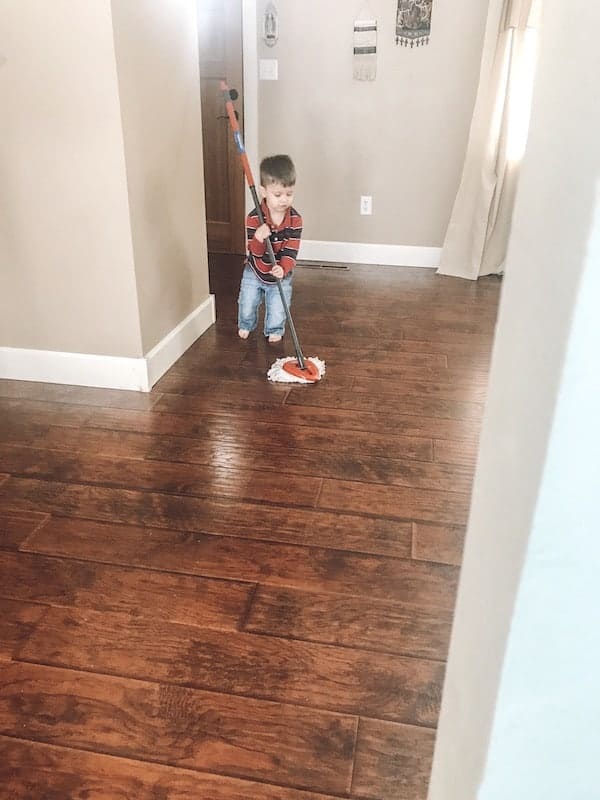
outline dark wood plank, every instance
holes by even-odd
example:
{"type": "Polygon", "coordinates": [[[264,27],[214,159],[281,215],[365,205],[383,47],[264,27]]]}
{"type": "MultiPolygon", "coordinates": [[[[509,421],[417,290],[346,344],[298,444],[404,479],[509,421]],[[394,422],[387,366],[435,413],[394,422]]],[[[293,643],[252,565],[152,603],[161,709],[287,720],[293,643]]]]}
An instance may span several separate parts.
{"type": "MultiPolygon", "coordinates": [[[[29,475],[55,480],[118,485],[124,482],[129,487],[192,494],[235,496],[277,502],[290,496],[300,505],[313,505],[320,483],[309,478],[325,477],[379,482],[385,484],[468,491],[471,483],[471,469],[426,463],[396,458],[405,455],[404,440],[390,437],[387,451],[392,457],[384,458],[366,455],[361,449],[352,454],[348,445],[329,446],[330,434],[316,434],[310,449],[301,447],[310,440],[285,430],[273,431],[268,448],[263,444],[261,449],[251,441],[243,448],[225,438],[198,442],[181,436],[160,436],[105,430],[87,430],[33,425],[29,426],[11,426],[6,437],[10,444],[0,446],[0,456],[6,469],[17,475],[29,475]],[[260,482],[244,481],[240,470],[269,472],[269,479],[260,482]],[[94,457],[62,458],[55,450],[81,453],[94,452],[94,457]],[[294,447],[295,457],[290,461],[289,446],[294,447]],[[182,467],[174,467],[171,462],[182,463],[182,467]]],[[[406,456],[431,456],[430,446],[419,441],[416,452],[409,452],[406,456]]],[[[384,436],[372,446],[385,445],[384,436]]]]}
{"type": "Polygon", "coordinates": [[[486,384],[472,381],[464,385],[456,385],[443,380],[439,381],[428,380],[424,381],[402,379],[401,375],[386,376],[382,374],[373,376],[365,375],[355,378],[352,388],[354,392],[375,393],[377,397],[384,395],[393,395],[397,400],[397,404],[401,404],[404,397],[422,397],[428,399],[443,399],[453,401],[463,401],[479,403],[484,403],[486,396],[486,384]]]}
{"type": "MultiPolygon", "coordinates": [[[[80,451],[89,449],[83,444],[77,452],[44,449],[15,445],[0,445],[0,458],[5,467],[15,476],[42,478],[49,481],[70,482],[119,487],[126,485],[129,489],[145,490],[206,497],[224,497],[314,507],[321,485],[320,478],[307,475],[303,476],[269,470],[269,480],[249,482],[245,470],[227,466],[227,459],[233,460],[235,455],[222,453],[220,465],[139,459],[109,456],[87,455],[80,451]]],[[[448,470],[448,467],[431,465],[432,470],[448,470]]],[[[282,465],[290,469],[289,459],[282,465]]],[[[244,463],[243,454],[238,461],[244,463]]]]}
{"type": "MultiPolygon", "coordinates": [[[[367,343],[364,348],[351,347],[343,348],[326,346],[321,342],[318,348],[320,358],[331,364],[332,371],[337,372],[336,367],[343,365],[343,373],[355,376],[360,374],[365,367],[372,366],[393,369],[394,373],[409,368],[420,370],[433,369],[443,369],[447,367],[447,359],[445,354],[404,351],[401,347],[389,347],[386,353],[381,347],[374,347],[367,343]]],[[[255,351],[247,353],[244,363],[256,365],[260,363],[261,354],[255,351]]],[[[190,367],[197,367],[192,363],[190,367]]]]}
{"type": "MultiPolygon", "coordinates": [[[[264,481],[270,481],[271,474],[285,475],[286,470],[293,471],[306,479],[320,477],[325,478],[356,481],[392,486],[402,486],[458,492],[470,492],[473,478],[473,469],[469,467],[417,461],[401,458],[404,454],[402,449],[395,453],[392,445],[384,450],[389,456],[369,456],[358,449],[353,453],[336,451],[335,446],[328,447],[325,441],[322,450],[309,450],[295,449],[293,462],[290,463],[289,448],[272,445],[261,449],[251,447],[237,453],[225,451],[220,458],[235,460],[244,470],[257,474],[262,473],[264,481]]],[[[293,493],[293,480],[290,478],[290,493],[293,493]]],[[[309,485],[309,489],[315,490],[314,485],[309,485]]],[[[196,456],[192,455],[189,460],[193,461],[196,456]]]]}
{"type": "Polygon", "coordinates": [[[410,313],[405,315],[401,322],[401,326],[404,331],[412,327],[417,327],[424,324],[428,324],[430,329],[440,333],[447,332],[451,334],[456,332],[463,333],[485,334],[493,330],[495,319],[495,309],[487,309],[480,306],[473,306],[457,307],[457,304],[441,304],[433,303],[424,308],[422,303],[418,302],[410,309],[410,313]]]}
{"type": "Polygon", "coordinates": [[[126,408],[147,410],[151,408],[160,396],[159,392],[150,394],[138,392],[113,390],[45,383],[10,380],[0,380],[0,397],[7,398],[20,398],[32,400],[47,401],[54,403],[67,403],[75,405],[81,405],[126,408]]]}
{"type": "Polygon", "coordinates": [[[233,397],[224,392],[220,393],[218,399],[209,393],[203,395],[185,394],[163,394],[156,404],[157,410],[175,413],[207,414],[214,413],[216,409],[220,412],[237,419],[239,415],[246,416],[252,420],[271,418],[276,419],[280,416],[285,419],[283,402],[290,388],[282,389],[283,384],[279,384],[278,395],[275,395],[272,401],[257,398],[250,392],[245,392],[240,396],[233,397]]]}
{"type": "Polygon", "coordinates": [[[189,800],[326,800],[335,800],[331,795],[301,791],[273,785],[226,777],[215,774],[204,774],[190,770],[70,749],[63,747],[28,742],[0,736],[0,782],[11,800],[189,800]]]}
{"type": "MultiPolygon", "coordinates": [[[[398,319],[394,308],[393,319],[387,319],[374,317],[369,319],[359,318],[354,308],[348,310],[347,318],[337,315],[313,321],[307,341],[319,344],[328,340],[333,326],[338,329],[338,334],[333,343],[343,347],[343,340],[354,342],[360,341],[362,336],[368,340],[384,339],[394,341],[409,338],[427,340],[428,337],[438,340],[444,340],[460,342],[468,342],[470,338],[478,342],[492,341],[494,330],[494,320],[483,317],[474,320],[454,321],[414,319],[398,319]]],[[[371,312],[377,315],[378,310],[372,305],[371,312]]]]}
{"type": "MultiPolygon", "coordinates": [[[[404,442],[380,437],[379,457],[360,450],[360,440],[352,450],[347,442],[337,449],[333,432],[316,434],[310,447],[295,446],[295,435],[287,436],[287,431],[274,431],[268,439],[249,436],[249,441],[237,440],[205,441],[104,430],[73,430],[52,426],[24,431],[14,425],[9,432],[9,445],[0,445],[0,456],[5,469],[16,475],[26,475],[61,481],[115,485],[125,483],[128,487],[200,495],[220,495],[279,502],[291,501],[299,505],[313,505],[320,485],[316,478],[325,477],[457,491],[470,491],[472,470],[462,466],[416,462],[411,458],[415,453],[405,453],[404,442]],[[242,473],[249,472],[270,476],[262,481],[247,481],[242,473]],[[77,459],[58,455],[56,449],[81,454],[77,459]],[[29,449],[32,437],[38,447],[29,449]],[[294,458],[290,460],[290,447],[294,447],[294,458]],[[82,455],[93,452],[93,457],[82,455]]],[[[431,456],[430,444],[425,441],[425,449],[419,442],[416,455],[431,456]]]]}
{"type": "Polygon", "coordinates": [[[477,459],[478,447],[477,442],[461,442],[446,440],[434,440],[434,458],[436,462],[450,464],[460,465],[475,468],[477,459]]]}
{"type": "MultiPolygon", "coordinates": [[[[231,354],[234,358],[245,350],[237,336],[233,335],[231,329],[217,324],[208,328],[202,336],[193,343],[177,362],[193,363],[201,366],[205,360],[218,359],[223,360],[223,353],[231,354]]],[[[236,291],[239,287],[239,280],[232,279],[228,291],[236,291]]]]}
{"type": "MultiPolygon", "coordinates": [[[[475,419],[462,420],[398,413],[379,414],[376,410],[368,411],[346,410],[334,407],[327,407],[291,405],[269,407],[243,403],[235,406],[235,418],[239,423],[244,422],[249,426],[263,413],[269,415],[269,423],[296,427],[305,426],[312,429],[325,428],[341,431],[364,431],[385,435],[391,432],[395,436],[476,441],[478,436],[479,424],[475,419]]],[[[179,395],[164,395],[156,403],[155,410],[180,415],[197,415],[203,413],[214,413],[214,406],[207,402],[202,408],[193,398],[179,395]]]]}
{"type": "Polygon", "coordinates": [[[20,510],[41,510],[53,514],[157,528],[175,529],[190,532],[207,532],[220,535],[307,545],[320,545],[334,549],[404,556],[411,553],[412,529],[410,524],[382,517],[369,519],[349,514],[229,501],[225,499],[189,497],[100,487],[63,484],[23,478],[10,478],[0,489],[0,501],[9,498],[14,508],[20,510]]]}
{"type": "MultiPolygon", "coordinates": [[[[357,449],[356,453],[337,452],[335,446],[328,447],[324,436],[323,449],[305,450],[296,448],[291,462],[287,445],[278,447],[275,442],[261,448],[229,449],[225,445],[210,465],[211,469],[227,469],[227,462],[234,461],[244,472],[263,475],[262,485],[271,483],[271,475],[275,486],[271,496],[268,490],[254,490],[252,499],[270,500],[275,502],[284,495],[286,481],[288,486],[289,504],[312,505],[316,498],[317,486],[313,480],[318,477],[345,479],[384,484],[464,492],[470,491],[473,475],[472,468],[455,465],[437,464],[403,459],[404,452],[402,448],[394,455],[393,444],[386,450],[392,457],[370,456],[357,449]],[[299,486],[298,498],[294,497],[295,482],[292,470],[307,483],[302,483],[300,477],[295,478],[299,486]],[[281,476],[278,487],[277,475],[281,476]]],[[[194,464],[211,456],[204,453],[204,447],[187,446],[185,455],[180,453],[176,456],[194,464]]],[[[172,459],[167,442],[165,449],[159,447],[156,458],[172,459]]],[[[218,483],[213,490],[208,472],[205,479],[210,488],[209,494],[226,494],[218,491],[218,483]]],[[[235,487],[240,481],[241,475],[234,470],[228,469],[235,487]]],[[[230,495],[234,491],[230,484],[223,478],[230,495]]]]}
{"type": "Polygon", "coordinates": [[[411,560],[313,547],[280,544],[201,534],[190,534],[174,531],[97,523],[87,520],[53,518],[26,542],[27,551],[63,557],[186,573],[232,580],[254,581],[275,586],[286,586],[314,592],[330,592],[347,595],[415,603],[447,609],[453,608],[458,572],[454,567],[421,563],[411,560]]]}
{"type": "MultiPolygon", "coordinates": [[[[477,361],[460,369],[454,369],[438,366],[395,366],[386,361],[380,353],[379,363],[368,360],[345,363],[341,350],[334,350],[331,358],[327,360],[328,372],[335,373],[342,371],[354,377],[351,387],[353,391],[394,393],[396,391],[409,395],[436,396],[459,400],[485,401],[488,373],[485,365],[477,361]]],[[[333,388],[328,380],[327,385],[329,389],[333,388]]]]}
{"type": "Polygon", "coordinates": [[[286,404],[293,405],[334,407],[354,411],[373,411],[383,415],[390,414],[403,414],[453,419],[480,420],[483,413],[483,404],[478,402],[454,401],[423,396],[405,395],[401,396],[368,394],[364,392],[354,392],[323,387],[319,392],[308,392],[293,388],[286,400],[286,404]]]}
{"type": "Polygon", "coordinates": [[[266,403],[270,405],[277,405],[283,402],[289,391],[289,384],[270,383],[266,378],[266,370],[278,355],[274,353],[265,363],[263,371],[254,370],[255,374],[260,380],[253,381],[251,385],[242,380],[220,381],[215,385],[214,381],[206,380],[201,376],[178,375],[174,372],[168,372],[160,381],[160,393],[169,394],[195,396],[200,410],[202,410],[201,403],[208,401],[208,409],[223,408],[232,408],[238,403],[266,403]]]}
{"type": "MultiPolygon", "coordinates": [[[[229,398],[240,397],[239,386],[243,383],[245,396],[250,394],[249,390],[257,390],[259,398],[264,398],[263,385],[267,382],[266,375],[271,365],[279,358],[293,355],[293,345],[284,343],[280,345],[273,345],[273,352],[248,354],[248,359],[235,368],[231,368],[216,382],[195,366],[183,366],[176,364],[156,385],[157,391],[173,394],[191,394],[201,396],[209,395],[217,390],[229,398]]],[[[354,376],[349,370],[334,370],[327,374],[327,384],[342,389],[352,388],[354,376]]],[[[306,350],[305,357],[310,358],[316,355],[306,350]]]]}
{"type": "MultiPolygon", "coordinates": [[[[329,477],[463,491],[470,490],[471,472],[467,469],[406,461],[403,441],[379,439],[381,457],[363,453],[358,440],[351,451],[348,437],[338,451],[332,431],[315,434],[313,443],[303,428],[304,438],[286,430],[273,431],[269,436],[249,437],[223,434],[207,440],[192,440],[179,436],[161,436],[109,430],[64,429],[59,426],[20,426],[12,425],[5,436],[8,445],[0,446],[0,457],[6,469],[15,474],[33,475],[51,479],[115,485],[115,477],[129,487],[207,495],[250,496],[255,499],[277,502],[289,497],[300,504],[313,505],[319,486],[318,482],[297,478],[329,477]],[[95,454],[93,458],[63,459],[53,453],[44,454],[43,450],[62,450],[95,454]],[[245,481],[239,470],[276,474],[263,481],[245,481]],[[14,451],[10,446],[22,445],[31,446],[34,441],[35,449],[14,451]],[[207,470],[195,469],[189,465],[205,465],[207,470]],[[171,462],[184,463],[180,468],[170,466],[171,462]],[[139,459],[151,459],[150,463],[139,464],[139,459]],[[294,447],[294,459],[290,460],[290,447],[294,447]]],[[[425,449],[418,445],[417,455],[432,455],[427,441],[425,449]]]]}
{"type": "Polygon", "coordinates": [[[449,369],[456,370],[475,368],[483,372],[488,372],[491,360],[491,348],[481,351],[477,351],[476,346],[465,345],[463,351],[456,350],[448,350],[447,354],[448,366],[449,369]]]}
{"type": "Polygon", "coordinates": [[[251,584],[111,566],[79,561],[52,558],[26,553],[0,553],[0,596],[61,607],[87,608],[102,611],[126,612],[136,617],[147,615],[163,620],[226,630],[235,630],[246,610],[250,593],[253,588],[251,584]]]}
{"type": "MultiPolygon", "coordinates": [[[[155,384],[158,392],[203,394],[210,391],[210,387],[222,386],[229,383],[235,386],[242,379],[247,388],[252,387],[259,389],[265,381],[266,372],[269,366],[269,359],[263,354],[258,364],[251,369],[242,363],[246,355],[243,349],[244,345],[240,341],[240,349],[235,355],[228,353],[226,358],[215,358],[213,363],[202,358],[201,367],[197,364],[177,363],[155,384]]],[[[274,361],[276,357],[274,353],[270,360],[274,361]]]]}
{"type": "MultiPolygon", "coordinates": [[[[56,449],[116,457],[143,459],[155,455],[154,446],[159,439],[148,435],[106,430],[77,429],[48,424],[18,424],[6,425],[0,422],[0,430],[4,445],[26,445],[38,448],[56,449]]],[[[180,441],[178,437],[173,443],[173,450],[180,441]]],[[[180,444],[185,445],[182,438],[180,444]]]]}
{"type": "Polygon", "coordinates": [[[8,735],[108,754],[308,789],[319,789],[337,794],[349,792],[357,718],[298,707],[174,686],[80,672],[31,664],[13,663],[0,669],[0,733],[8,735]]]}
{"type": "Polygon", "coordinates": [[[413,558],[431,562],[436,562],[457,565],[461,564],[465,532],[465,526],[444,526],[415,523],[413,533],[413,558]]]}
{"type": "Polygon", "coordinates": [[[292,416],[286,408],[277,422],[272,419],[268,422],[254,421],[250,424],[249,418],[222,414],[186,415],[154,412],[150,414],[141,412],[106,409],[100,409],[89,418],[88,425],[92,427],[167,435],[185,436],[191,439],[214,439],[225,445],[264,448],[265,439],[289,450],[304,449],[349,454],[354,454],[357,450],[364,454],[380,455],[384,449],[393,451],[403,457],[423,461],[433,461],[431,438],[396,435],[392,430],[381,434],[373,431],[346,430],[339,425],[339,417],[332,414],[328,419],[322,418],[317,426],[302,422],[297,413],[292,416]]]}
{"type": "Polygon", "coordinates": [[[446,366],[450,369],[470,368],[477,364],[481,365],[483,371],[487,372],[491,353],[491,345],[476,341],[468,343],[450,342],[436,340],[422,341],[406,337],[402,340],[394,343],[389,343],[386,349],[395,349],[404,352],[443,354],[446,358],[446,366]],[[451,363],[456,359],[463,359],[462,363],[451,363]]]}
{"type": "Polygon", "coordinates": [[[25,541],[27,537],[45,522],[49,518],[48,514],[31,511],[19,511],[4,507],[0,504],[0,549],[15,550],[25,541]]]}
{"type": "Polygon", "coordinates": [[[50,507],[66,489],[65,484],[43,482],[9,476],[7,480],[0,484],[0,508],[7,507],[13,511],[22,511],[51,514],[50,507]]]}
{"type": "Polygon", "coordinates": [[[321,509],[339,509],[368,514],[377,513],[400,519],[410,519],[422,521],[448,523],[452,525],[465,525],[467,520],[470,499],[468,494],[395,487],[349,481],[329,480],[325,479],[318,504],[321,509]]]}
{"type": "Polygon", "coordinates": [[[205,376],[214,383],[220,379],[228,379],[231,375],[235,376],[237,369],[246,358],[247,350],[244,343],[232,336],[227,338],[221,337],[217,346],[215,337],[210,340],[203,335],[175,362],[168,374],[180,374],[186,371],[195,373],[200,380],[205,376]],[[224,350],[228,351],[225,358],[223,354],[224,350]]]}
{"type": "MultiPolygon", "coordinates": [[[[489,360],[493,342],[488,336],[483,337],[471,336],[465,341],[456,340],[448,341],[441,333],[424,340],[419,340],[405,333],[399,328],[394,331],[394,335],[388,338],[376,332],[372,338],[364,336],[362,340],[364,344],[364,348],[359,348],[353,342],[348,348],[349,338],[335,329],[335,325],[330,324],[329,329],[322,325],[319,331],[309,329],[302,331],[302,342],[312,350],[326,352],[331,351],[330,359],[334,364],[338,359],[341,364],[346,360],[344,354],[348,349],[358,354],[374,352],[371,363],[389,362],[390,355],[403,352],[442,355],[446,357],[445,366],[467,366],[473,363],[473,359],[477,357],[479,363],[485,368],[485,358],[489,360]],[[452,363],[453,356],[458,359],[456,364],[452,363]],[[326,329],[326,336],[322,334],[326,329]]],[[[451,297],[446,297],[444,302],[449,303],[451,297]]]]}
{"type": "Polygon", "coordinates": [[[457,324],[450,326],[438,326],[416,325],[403,323],[401,328],[402,338],[421,340],[442,340],[457,343],[467,344],[471,342],[476,344],[487,343],[491,344],[493,337],[493,320],[486,325],[480,326],[467,323],[463,325],[457,324]]]}
{"type": "Polygon", "coordinates": [[[315,335],[336,329],[338,336],[346,332],[346,339],[355,347],[358,340],[349,335],[358,329],[365,332],[369,339],[378,337],[391,340],[402,339],[406,336],[424,339],[424,336],[414,335],[414,331],[423,329],[436,334],[436,339],[453,341],[455,335],[487,335],[492,334],[495,320],[493,311],[474,304],[470,306],[460,302],[459,295],[454,296],[454,304],[441,296],[421,296],[421,302],[404,302],[401,294],[396,296],[397,303],[391,309],[389,297],[377,297],[374,292],[369,291],[370,316],[356,305],[355,296],[336,296],[336,306],[329,308],[327,317],[318,316],[319,305],[314,303],[306,305],[312,319],[307,341],[313,341],[315,335]]]}
{"type": "Polygon", "coordinates": [[[435,735],[434,731],[412,726],[394,724],[369,720],[360,720],[356,761],[352,789],[352,797],[376,800],[397,800],[402,797],[408,800],[426,800],[434,746],[435,735]]]}
{"type": "Polygon", "coordinates": [[[255,595],[244,628],[248,631],[347,647],[433,659],[445,660],[451,631],[452,613],[438,608],[430,608],[402,603],[379,601],[373,598],[299,591],[295,589],[260,585],[255,595]]]}
{"type": "Polygon", "coordinates": [[[81,427],[90,417],[93,412],[93,408],[89,407],[56,402],[24,399],[9,399],[0,397],[0,418],[6,429],[6,422],[21,425],[25,423],[42,425],[57,424],[66,427],[81,427]]]}
{"type": "Polygon", "coordinates": [[[349,714],[434,727],[437,721],[443,676],[443,663],[348,649],[244,633],[228,633],[182,625],[164,623],[144,617],[133,619],[128,615],[50,608],[17,654],[21,660],[187,686],[349,714]]]}
{"type": "Polygon", "coordinates": [[[13,658],[15,651],[23,645],[34,630],[35,626],[47,611],[46,607],[30,603],[10,600],[0,597],[0,658],[7,659],[13,658]]]}

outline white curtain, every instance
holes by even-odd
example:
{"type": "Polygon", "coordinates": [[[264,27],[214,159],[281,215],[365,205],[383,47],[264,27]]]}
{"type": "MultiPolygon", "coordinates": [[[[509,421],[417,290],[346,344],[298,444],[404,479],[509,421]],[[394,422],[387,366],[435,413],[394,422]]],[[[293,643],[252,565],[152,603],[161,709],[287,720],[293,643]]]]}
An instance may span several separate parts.
{"type": "Polygon", "coordinates": [[[474,280],[483,275],[502,273],[505,259],[520,164],[524,152],[527,137],[540,17],[541,0],[490,0],[479,85],[461,181],[443,246],[439,273],[474,280]]]}

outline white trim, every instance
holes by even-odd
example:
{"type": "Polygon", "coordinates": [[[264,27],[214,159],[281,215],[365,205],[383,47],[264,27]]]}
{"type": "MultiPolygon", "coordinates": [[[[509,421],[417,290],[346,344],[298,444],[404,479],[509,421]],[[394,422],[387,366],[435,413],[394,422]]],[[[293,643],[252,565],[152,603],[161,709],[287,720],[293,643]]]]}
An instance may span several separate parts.
{"type": "MultiPolygon", "coordinates": [[[[259,150],[258,141],[259,136],[258,131],[258,33],[256,0],[242,0],[242,42],[243,76],[244,128],[244,144],[249,161],[254,170],[258,162],[258,154],[259,150]]],[[[248,213],[255,206],[250,192],[246,189],[246,209],[248,213]]]]}
{"type": "Polygon", "coordinates": [[[377,244],[307,240],[303,239],[301,245],[300,260],[331,262],[336,263],[370,264],[396,266],[435,268],[439,267],[441,255],[441,248],[400,245],[377,244]]]}
{"type": "Polygon", "coordinates": [[[156,382],[183,353],[214,323],[216,318],[214,294],[210,296],[170,332],[144,358],[134,358],[5,347],[0,348],[0,378],[125,390],[149,391],[156,382]]]}
{"type": "Polygon", "coordinates": [[[95,387],[149,391],[145,358],[133,358],[53,351],[35,350],[16,348],[0,348],[0,378],[95,387]]]}
{"type": "Polygon", "coordinates": [[[148,383],[150,389],[180,357],[216,320],[215,297],[211,294],[207,299],[184,319],[153,348],[146,354],[145,359],[147,365],[148,383]]]}

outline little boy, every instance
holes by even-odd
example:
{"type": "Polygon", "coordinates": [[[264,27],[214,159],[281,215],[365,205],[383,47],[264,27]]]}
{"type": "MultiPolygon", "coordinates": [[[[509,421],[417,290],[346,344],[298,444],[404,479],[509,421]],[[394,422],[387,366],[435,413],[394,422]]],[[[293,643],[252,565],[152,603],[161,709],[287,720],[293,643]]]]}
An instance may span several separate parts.
{"type": "Polygon", "coordinates": [[[257,324],[258,307],[265,299],[264,334],[272,344],[281,341],[285,329],[286,315],[277,284],[279,278],[289,308],[291,302],[293,273],[299,249],[302,231],[302,218],[292,206],[296,179],[295,166],[288,155],[277,155],[264,158],[260,165],[260,181],[261,207],[265,222],[261,226],[256,208],[249,214],[246,221],[248,252],[242,277],[238,301],[238,333],[240,338],[246,339],[257,324]],[[270,263],[266,241],[269,237],[271,241],[276,263],[270,263]]]}

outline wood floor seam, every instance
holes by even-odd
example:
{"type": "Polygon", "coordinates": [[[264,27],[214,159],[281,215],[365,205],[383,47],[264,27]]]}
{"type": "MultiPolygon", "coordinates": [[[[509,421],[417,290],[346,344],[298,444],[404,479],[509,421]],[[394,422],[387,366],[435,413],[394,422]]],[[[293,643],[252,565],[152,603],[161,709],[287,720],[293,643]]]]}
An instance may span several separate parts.
{"type": "Polygon", "coordinates": [[[256,594],[259,588],[259,583],[255,583],[253,587],[249,593],[247,600],[246,605],[243,611],[238,624],[238,630],[241,631],[246,632],[246,624],[252,608],[256,594]]]}
{"type": "Polygon", "coordinates": [[[356,762],[358,743],[359,732],[360,728],[361,718],[359,715],[356,720],[356,725],[354,739],[353,751],[352,764],[352,768],[347,792],[348,796],[352,796],[353,787],[354,779],[354,774],[356,766],[356,762]]]}

